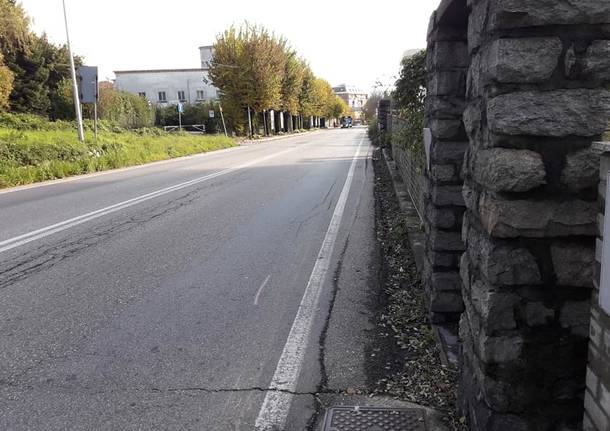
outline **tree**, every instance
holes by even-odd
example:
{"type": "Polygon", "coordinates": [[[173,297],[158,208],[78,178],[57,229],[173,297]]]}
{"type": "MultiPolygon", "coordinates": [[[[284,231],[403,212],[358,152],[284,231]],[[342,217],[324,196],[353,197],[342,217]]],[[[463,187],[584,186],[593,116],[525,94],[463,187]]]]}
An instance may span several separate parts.
{"type": "Polygon", "coordinates": [[[12,91],[14,78],[12,72],[4,65],[3,61],[3,57],[0,52],[0,112],[8,109],[9,105],[9,98],[12,91]]]}
{"type": "Polygon", "coordinates": [[[303,84],[305,70],[303,62],[298,58],[295,51],[289,50],[291,51],[286,52],[284,78],[282,82],[282,99],[281,108],[292,113],[297,114],[299,110],[299,97],[303,84]]]}

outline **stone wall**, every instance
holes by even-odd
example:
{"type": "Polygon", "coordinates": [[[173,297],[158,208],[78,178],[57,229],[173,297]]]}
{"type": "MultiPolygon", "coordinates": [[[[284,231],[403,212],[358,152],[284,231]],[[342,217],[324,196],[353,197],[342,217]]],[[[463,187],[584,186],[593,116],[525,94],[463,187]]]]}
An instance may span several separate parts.
{"type": "Polygon", "coordinates": [[[599,296],[604,228],[605,199],[608,180],[607,175],[610,170],[610,143],[599,143],[594,146],[602,152],[601,159],[599,197],[598,231],[599,235],[597,243],[593,273],[593,284],[595,288],[592,298],[589,351],[589,361],[586,374],[586,379],[584,431],[599,431],[610,430],[610,315],[599,306],[599,296]]]}
{"type": "Polygon", "coordinates": [[[461,238],[462,217],[465,209],[462,193],[462,165],[468,140],[462,120],[466,93],[466,79],[469,62],[467,39],[467,25],[466,0],[455,3],[445,2],[432,17],[428,36],[427,59],[427,90],[425,127],[431,132],[430,165],[426,172],[424,182],[424,223],[426,230],[426,243],[423,280],[429,299],[430,315],[433,323],[456,322],[463,311],[459,270],[459,260],[465,248],[461,238]]]}
{"type": "Polygon", "coordinates": [[[460,321],[462,352],[460,404],[472,430],[516,431],[577,430],[582,423],[594,249],[597,221],[598,154],[590,146],[607,127],[610,116],[610,2],[597,0],[444,0],[432,18],[429,32],[427,125],[432,131],[431,165],[427,178],[426,212],[428,235],[428,261],[425,281],[433,300],[441,292],[454,292],[454,300],[444,302],[456,308],[432,310],[450,318],[463,299],[465,310],[460,321]],[[462,282],[456,279],[457,257],[464,248],[459,267],[462,282]],[[463,170],[456,168],[466,145],[463,170]],[[467,208],[459,228],[463,203],[467,208]],[[461,296],[455,292],[462,284],[461,296]]]}

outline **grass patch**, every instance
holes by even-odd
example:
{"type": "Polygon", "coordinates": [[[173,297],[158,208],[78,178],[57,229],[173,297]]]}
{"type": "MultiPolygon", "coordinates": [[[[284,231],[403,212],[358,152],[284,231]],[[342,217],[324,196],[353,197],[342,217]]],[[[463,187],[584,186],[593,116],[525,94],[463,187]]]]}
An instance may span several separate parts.
{"type": "Polygon", "coordinates": [[[92,133],[88,130],[86,142],[82,144],[78,141],[73,124],[66,122],[50,122],[39,119],[0,115],[0,188],[4,188],[77,175],[137,165],[231,147],[235,145],[235,140],[223,136],[211,135],[169,134],[159,129],[144,129],[133,131],[125,131],[108,124],[102,124],[96,143],[92,133]]]}

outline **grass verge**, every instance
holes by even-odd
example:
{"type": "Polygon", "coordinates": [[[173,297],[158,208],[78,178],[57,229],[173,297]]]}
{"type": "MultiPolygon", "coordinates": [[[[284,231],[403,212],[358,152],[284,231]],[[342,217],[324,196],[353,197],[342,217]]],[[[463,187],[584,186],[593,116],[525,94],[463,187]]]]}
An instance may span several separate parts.
{"type": "Polygon", "coordinates": [[[71,123],[52,123],[45,120],[23,121],[15,126],[15,115],[11,118],[0,118],[0,188],[4,188],[77,175],[137,165],[232,147],[235,143],[234,139],[215,135],[168,134],[158,129],[146,129],[134,131],[127,131],[103,125],[95,142],[92,133],[88,130],[86,142],[82,144],[77,139],[75,131],[71,123]]]}

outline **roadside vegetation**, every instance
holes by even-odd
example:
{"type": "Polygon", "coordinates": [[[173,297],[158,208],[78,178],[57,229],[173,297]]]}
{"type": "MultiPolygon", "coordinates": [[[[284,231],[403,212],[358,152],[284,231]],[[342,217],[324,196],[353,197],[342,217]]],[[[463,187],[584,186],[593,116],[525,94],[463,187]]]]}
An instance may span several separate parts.
{"type": "Polygon", "coordinates": [[[236,144],[234,140],[220,135],[193,135],[185,133],[168,133],[156,128],[143,128],[135,130],[126,130],[119,125],[104,121],[100,122],[98,139],[94,140],[91,122],[86,122],[87,135],[85,143],[79,143],[75,131],[75,126],[72,122],[60,121],[51,122],[42,117],[19,114],[0,114],[0,188],[29,184],[40,181],[63,178],[69,176],[125,167],[216,150],[230,147],[236,144]]]}

